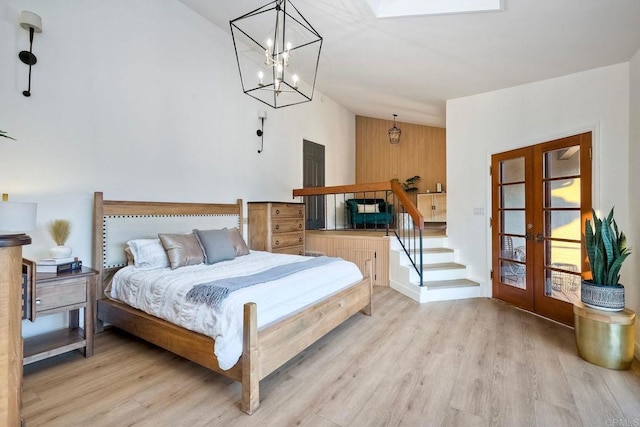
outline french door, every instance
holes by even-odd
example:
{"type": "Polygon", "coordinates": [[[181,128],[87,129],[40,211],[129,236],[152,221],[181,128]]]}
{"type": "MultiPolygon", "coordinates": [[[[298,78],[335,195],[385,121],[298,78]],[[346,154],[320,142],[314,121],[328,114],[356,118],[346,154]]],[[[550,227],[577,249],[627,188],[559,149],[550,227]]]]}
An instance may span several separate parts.
{"type": "Polygon", "coordinates": [[[591,216],[591,152],[592,136],[590,132],[498,154],[492,156],[492,250],[493,296],[522,308],[563,323],[573,325],[572,303],[580,300],[581,274],[589,269],[582,243],[585,219],[591,216]]]}

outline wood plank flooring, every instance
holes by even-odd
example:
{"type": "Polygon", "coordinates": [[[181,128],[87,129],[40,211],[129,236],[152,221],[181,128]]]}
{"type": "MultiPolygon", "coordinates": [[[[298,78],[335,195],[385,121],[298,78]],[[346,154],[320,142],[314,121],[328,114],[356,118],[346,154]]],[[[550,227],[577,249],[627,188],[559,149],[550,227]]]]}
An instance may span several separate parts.
{"type": "Polygon", "coordinates": [[[630,371],[612,371],[592,365],[577,357],[573,330],[494,300],[476,299],[431,303],[420,305],[389,288],[375,287],[372,318],[359,313],[261,382],[261,406],[252,417],[239,411],[240,385],[115,329],[97,335],[95,356],[85,359],[77,351],[24,367],[23,415],[28,427],[43,426],[329,426],[509,426],[640,426],[640,363],[635,360],[630,371]]]}

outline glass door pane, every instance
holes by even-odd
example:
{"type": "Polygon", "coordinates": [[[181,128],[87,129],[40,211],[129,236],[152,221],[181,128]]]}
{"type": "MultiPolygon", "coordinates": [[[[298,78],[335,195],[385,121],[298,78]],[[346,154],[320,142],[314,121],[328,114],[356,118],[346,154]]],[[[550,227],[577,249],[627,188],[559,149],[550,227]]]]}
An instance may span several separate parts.
{"type": "Polygon", "coordinates": [[[526,242],[525,237],[526,231],[525,208],[526,197],[525,190],[525,156],[499,161],[499,178],[498,182],[499,206],[498,205],[499,215],[500,258],[499,262],[500,280],[502,284],[521,289],[526,289],[526,242]]]}
{"type": "Polygon", "coordinates": [[[581,191],[580,168],[580,145],[576,145],[545,152],[543,156],[543,178],[542,187],[543,199],[544,279],[544,295],[556,299],[567,302],[580,301],[581,267],[582,263],[581,242],[581,191]]]}

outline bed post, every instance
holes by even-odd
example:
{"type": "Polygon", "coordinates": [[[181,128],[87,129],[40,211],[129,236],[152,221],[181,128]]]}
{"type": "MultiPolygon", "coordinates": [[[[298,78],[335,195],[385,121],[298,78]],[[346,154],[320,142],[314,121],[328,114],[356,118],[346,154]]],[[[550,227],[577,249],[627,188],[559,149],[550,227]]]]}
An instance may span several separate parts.
{"type": "Polygon", "coordinates": [[[243,341],[243,352],[241,360],[242,365],[241,410],[246,413],[251,415],[259,406],[259,383],[260,379],[259,364],[258,338],[257,331],[257,305],[252,302],[244,304],[243,341]]]}
{"type": "Polygon", "coordinates": [[[103,331],[104,325],[102,321],[98,319],[97,301],[103,294],[103,235],[102,231],[103,223],[103,192],[94,192],[93,222],[93,257],[92,268],[98,271],[97,280],[94,280],[95,285],[94,296],[90,302],[92,304],[94,320],[94,332],[98,333],[103,331]]]}
{"type": "Polygon", "coordinates": [[[373,268],[371,260],[365,260],[365,278],[367,279],[369,286],[369,304],[360,311],[367,316],[372,316],[372,310],[373,288],[373,279],[372,281],[373,273],[373,268]]]}

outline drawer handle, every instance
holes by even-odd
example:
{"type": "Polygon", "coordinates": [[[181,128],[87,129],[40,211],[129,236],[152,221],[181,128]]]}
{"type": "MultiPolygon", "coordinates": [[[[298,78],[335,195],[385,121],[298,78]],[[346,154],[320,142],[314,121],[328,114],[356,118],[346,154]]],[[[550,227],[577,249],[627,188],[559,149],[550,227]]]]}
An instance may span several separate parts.
{"type": "Polygon", "coordinates": [[[299,210],[299,215],[302,215],[302,210],[299,210]]]}
{"type": "Polygon", "coordinates": [[[276,209],[276,214],[279,214],[280,213],[279,209],[276,209]]]}
{"type": "Polygon", "coordinates": [[[302,241],[302,237],[300,237],[299,240],[300,244],[302,241]]]}
{"type": "Polygon", "coordinates": [[[302,229],[302,224],[299,224],[299,229],[302,229]]]}
{"type": "Polygon", "coordinates": [[[279,245],[279,240],[276,240],[275,243],[276,246],[279,245]]]}
{"type": "Polygon", "coordinates": [[[41,300],[42,299],[38,298],[35,300],[35,304],[37,305],[40,305],[41,304],[41,300]]]}
{"type": "Polygon", "coordinates": [[[275,228],[277,230],[279,230],[280,226],[279,228],[279,225],[276,225],[275,228]]]}

